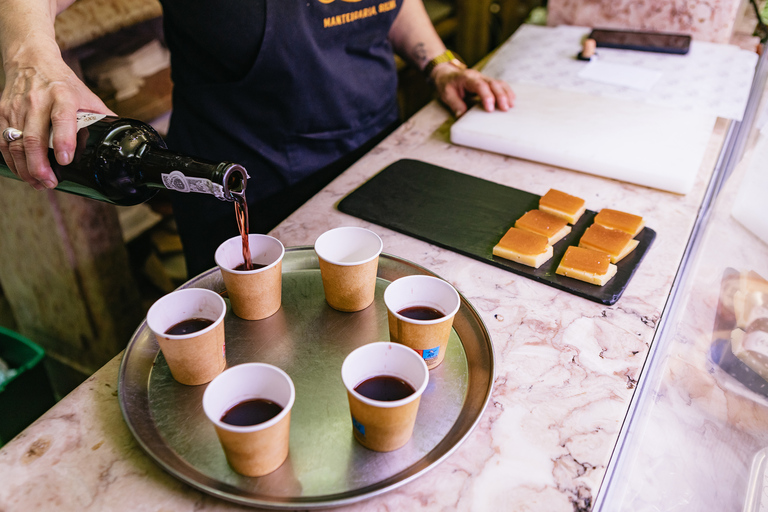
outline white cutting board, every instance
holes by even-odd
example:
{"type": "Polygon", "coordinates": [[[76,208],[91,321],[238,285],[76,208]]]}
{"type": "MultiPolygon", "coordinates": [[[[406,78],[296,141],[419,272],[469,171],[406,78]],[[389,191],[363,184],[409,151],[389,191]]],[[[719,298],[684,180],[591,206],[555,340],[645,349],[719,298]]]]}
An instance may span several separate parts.
{"type": "Polygon", "coordinates": [[[688,193],[693,186],[716,120],[712,113],[680,110],[620,99],[549,88],[531,84],[511,83],[516,95],[515,106],[508,111],[488,113],[475,106],[451,126],[451,139],[453,143],[682,194],[688,193]]]}

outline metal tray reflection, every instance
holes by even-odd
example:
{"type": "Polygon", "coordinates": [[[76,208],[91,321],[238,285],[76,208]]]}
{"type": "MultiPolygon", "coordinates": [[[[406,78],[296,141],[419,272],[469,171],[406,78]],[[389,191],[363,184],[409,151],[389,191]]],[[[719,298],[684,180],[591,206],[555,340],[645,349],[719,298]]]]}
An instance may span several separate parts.
{"type": "MultiPolygon", "coordinates": [[[[237,503],[274,509],[319,508],[345,505],[389,491],[420,476],[447,457],[473,431],[490,397],[494,372],[494,354],[488,331],[476,311],[463,296],[444,362],[430,373],[430,383],[422,398],[413,437],[405,447],[390,453],[375,453],[364,448],[354,441],[345,390],[339,373],[344,358],[353,348],[371,342],[389,339],[383,293],[389,282],[406,275],[421,274],[435,275],[424,268],[391,255],[381,254],[374,304],[359,313],[343,313],[332,309],[325,303],[317,258],[312,247],[287,248],[283,264],[283,294],[281,310],[268,319],[248,322],[233,315],[229,307],[225,321],[228,366],[254,361],[268,362],[285,370],[295,382],[297,398],[292,413],[289,458],[275,473],[259,478],[244,477],[230,469],[212,426],[202,412],[201,399],[206,386],[184,386],[174,381],[146,321],[139,326],[124,353],[119,376],[119,399],[125,421],[142,448],[166,471],[193,487],[217,497],[237,503]]],[[[225,289],[219,270],[212,269],[181,286],[207,288],[222,293],[225,289]]]]}

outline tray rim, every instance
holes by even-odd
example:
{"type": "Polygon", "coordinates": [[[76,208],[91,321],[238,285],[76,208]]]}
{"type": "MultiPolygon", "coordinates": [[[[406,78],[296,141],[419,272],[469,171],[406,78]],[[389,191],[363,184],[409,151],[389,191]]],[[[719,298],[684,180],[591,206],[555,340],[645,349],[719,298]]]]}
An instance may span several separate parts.
{"type": "MultiPolygon", "coordinates": [[[[485,347],[488,366],[487,370],[488,380],[484,390],[482,402],[475,407],[474,416],[460,432],[457,439],[449,447],[443,447],[451,431],[443,437],[433,449],[400,473],[363,488],[329,496],[352,494],[351,496],[322,501],[312,501],[306,498],[270,500],[251,498],[235,492],[221,489],[234,487],[219,480],[221,487],[217,489],[189,477],[152,449],[152,439],[145,439],[143,435],[147,429],[131,417],[131,407],[127,403],[126,376],[132,355],[137,348],[139,335],[148,328],[145,318],[134,332],[123,353],[118,374],[118,399],[122,416],[134,439],[148,456],[166,472],[193,488],[224,500],[238,504],[269,509],[293,510],[297,508],[316,509],[345,506],[389,492],[418,478],[444,461],[465,441],[478,425],[490,401],[496,376],[495,351],[489,331],[475,308],[458,289],[461,302],[459,312],[468,317],[475,324],[471,326],[483,335],[476,340],[485,347]],[[432,454],[441,451],[439,455],[424,466],[424,462],[432,454]]],[[[420,274],[441,277],[427,268],[405,259],[382,251],[380,257],[413,270],[420,274]]],[[[181,284],[177,289],[193,287],[200,281],[220,272],[217,266],[181,284]]],[[[465,340],[459,333],[454,322],[454,328],[467,358],[469,372],[467,394],[469,399],[471,388],[471,374],[473,366],[466,348],[465,340]]],[[[314,254],[313,246],[294,246],[286,248],[286,255],[305,252],[314,254]]],[[[466,398],[456,422],[457,424],[465,412],[468,403],[466,398]]],[[[152,362],[160,349],[154,341],[152,362]]],[[[178,460],[186,462],[179,454],[171,450],[178,460]]],[[[156,428],[153,433],[162,439],[156,428]]],[[[148,381],[144,387],[148,391],[148,381]]],[[[147,392],[142,398],[147,399],[147,392]]],[[[380,274],[376,278],[383,279],[380,274]]]]}

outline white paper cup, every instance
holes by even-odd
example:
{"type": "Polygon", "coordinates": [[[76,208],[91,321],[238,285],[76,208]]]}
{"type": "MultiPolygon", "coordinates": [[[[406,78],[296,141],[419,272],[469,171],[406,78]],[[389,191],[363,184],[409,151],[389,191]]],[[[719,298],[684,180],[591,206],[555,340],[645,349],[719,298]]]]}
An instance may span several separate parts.
{"type": "Polygon", "coordinates": [[[147,326],[153,331],[174,379],[183,384],[190,385],[197,385],[209,382],[226,367],[224,319],[226,312],[226,304],[222,297],[211,290],[199,288],[189,288],[174,291],[157,300],[150,308],[147,314],[147,326]],[[169,329],[183,321],[198,318],[214,321],[211,325],[201,330],[181,335],[166,334],[169,329]]]}
{"type": "Polygon", "coordinates": [[[379,256],[383,248],[383,242],[375,233],[367,229],[358,227],[340,227],[325,232],[316,240],[314,248],[318,256],[326,300],[332,308],[347,312],[359,311],[369,306],[374,299],[379,256]]]}
{"type": "Polygon", "coordinates": [[[281,306],[282,279],[282,261],[285,251],[283,244],[274,237],[260,234],[249,234],[249,242],[252,262],[265,267],[247,271],[233,270],[244,262],[242,252],[242,238],[238,236],[229,239],[220,245],[215,254],[215,260],[221,271],[223,280],[234,312],[238,317],[248,320],[259,320],[273,315],[281,306]]]}
{"type": "Polygon", "coordinates": [[[460,306],[460,297],[454,287],[444,280],[432,276],[415,275],[399,278],[388,285],[383,296],[388,310],[388,322],[391,341],[403,344],[416,351],[425,361],[429,369],[435,368],[443,361],[451,331],[454,317],[460,306]],[[445,316],[432,320],[420,320],[409,318],[400,313],[404,308],[423,306],[436,309],[445,316]]]}
{"type": "Polygon", "coordinates": [[[235,366],[223,372],[209,384],[204,394],[202,403],[205,414],[213,424],[230,465],[236,472],[248,476],[262,476],[272,472],[282,465],[288,455],[291,410],[295,400],[295,390],[293,382],[283,370],[265,363],[248,363],[235,366]],[[264,399],[269,400],[283,407],[282,411],[270,420],[255,425],[237,426],[220,421],[224,414],[237,404],[251,399],[264,399]]]}
{"type": "Polygon", "coordinates": [[[369,449],[381,452],[393,451],[405,445],[412,436],[421,396],[426,388],[429,378],[428,369],[423,360],[411,349],[392,342],[375,342],[357,348],[346,357],[342,367],[342,379],[346,388],[353,426],[353,434],[356,440],[369,449]],[[416,392],[403,399],[392,401],[380,401],[369,398],[354,390],[359,384],[371,378],[380,376],[389,376],[398,378],[410,384],[416,392]]]}

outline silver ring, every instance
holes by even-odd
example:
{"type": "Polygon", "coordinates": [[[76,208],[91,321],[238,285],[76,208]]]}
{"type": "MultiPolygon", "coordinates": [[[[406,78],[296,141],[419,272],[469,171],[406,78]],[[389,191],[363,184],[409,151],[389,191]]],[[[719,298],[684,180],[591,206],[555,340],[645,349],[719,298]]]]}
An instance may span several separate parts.
{"type": "Polygon", "coordinates": [[[10,127],[5,129],[2,133],[3,139],[9,142],[20,139],[23,133],[21,130],[14,128],[10,127]]]}

